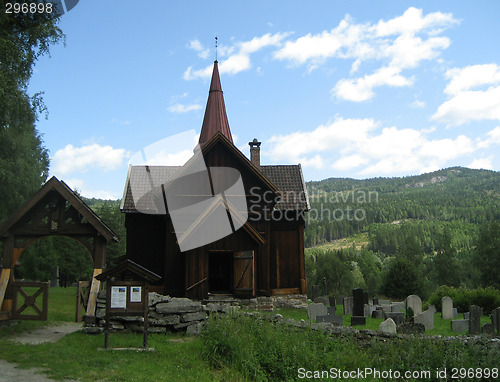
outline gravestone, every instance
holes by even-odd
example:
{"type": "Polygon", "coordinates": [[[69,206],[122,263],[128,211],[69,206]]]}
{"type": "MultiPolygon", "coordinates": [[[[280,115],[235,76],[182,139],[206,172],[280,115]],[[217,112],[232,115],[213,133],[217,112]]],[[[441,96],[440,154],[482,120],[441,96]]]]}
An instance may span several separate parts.
{"type": "Polygon", "coordinates": [[[391,305],[391,302],[388,300],[380,300],[379,298],[379,305],[391,305]]]}
{"type": "Polygon", "coordinates": [[[394,312],[404,312],[404,302],[395,302],[390,305],[391,307],[391,311],[394,312]]]}
{"type": "Polygon", "coordinates": [[[481,326],[481,332],[488,335],[493,336],[495,335],[495,329],[492,323],[486,323],[481,326]]]}
{"type": "Polygon", "coordinates": [[[351,326],[362,326],[366,325],[366,317],[362,316],[351,316],[351,326]]]}
{"type": "Polygon", "coordinates": [[[329,315],[317,316],[317,323],[325,322],[327,323],[331,323],[338,326],[342,326],[343,324],[343,316],[332,315],[328,314],[329,315]]]}
{"type": "Polygon", "coordinates": [[[352,315],[353,313],[353,297],[345,297],[343,303],[343,305],[344,315],[352,315]]]}
{"type": "Polygon", "coordinates": [[[323,316],[328,314],[327,308],[324,304],[320,303],[313,303],[309,305],[308,304],[307,312],[309,320],[314,321],[316,321],[318,315],[319,316],[323,316]]]}
{"type": "Polygon", "coordinates": [[[382,333],[391,334],[396,334],[397,332],[396,327],[396,323],[390,318],[388,318],[379,325],[378,331],[382,333]]]}
{"type": "Polygon", "coordinates": [[[371,317],[372,313],[375,309],[373,305],[368,304],[364,304],[364,316],[367,317],[371,317]]]}
{"type": "Polygon", "coordinates": [[[434,327],[434,311],[431,309],[427,309],[427,310],[421,313],[414,316],[414,322],[423,324],[425,326],[426,330],[432,330],[434,327]]]}
{"type": "Polygon", "coordinates": [[[453,319],[453,302],[452,298],[448,296],[444,296],[441,301],[442,305],[442,319],[449,320],[453,319]]]}
{"type": "Polygon", "coordinates": [[[363,292],[363,303],[365,304],[369,304],[369,296],[368,292],[363,292]]]}
{"type": "Polygon", "coordinates": [[[319,295],[319,285],[313,285],[312,288],[312,300],[314,301],[319,295]]]}
{"type": "Polygon", "coordinates": [[[316,318],[317,323],[325,322],[327,323],[331,323],[338,326],[342,326],[343,324],[343,316],[337,316],[336,313],[336,307],[334,306],[331,306],[327,307],[327,314],[325,315],[318,315],[316,318]]]}
{"type": "Polygon", "coordinates": [[[329,299],[327,297],[323,296],[319,296],[314,299],[314,303],[321,303],[328,307],[329,304],[329,299]]]}
{"type": "Polygon", "coordinates": [[[353,299],[353,316],[364,316],[364,305],[365,295],[362,289],[361,288],[357,288],[352,291],[353,299]]]}
{"type": "Polygon", "coordinates": [[[464,320],[469,320],[470,316],[470,312],[464,312],[463,317],[464,315],[464,320]]]}
{"type": "Polygon", "coordinates": [[[380,305],[380,306],[384,312],[392,312],[392,305],[388,305],[384,304],[385,305],[380,305]]]}
{"type": "Polygon", "coordinates": [[[418,315],[418,314],[422,313],[422,302],[420,297],[416,295],[411,295],[406,298],[406,308],[407,310],[410,306],[413,310],[414,315],[418,315]]]}
{"type": "Polygon", "coordinates": [[[482,309],[478,306],[474,305],[471,305],[469,310],[470,314],[469,319],[469,334],[473,335],[480,334],[481,330],[481,326],[480,322],[481,314],[482,309]]]}
{"type": "Polygon", "coordinates": [[[492,321],[496,329],[497,335],[499,335],[500,337],[500,307],[495,309],[492,312],[492,321]]]}
{"type": "Polygon", "coordinates": [[[379,303],[379,299],[377,298],[373,298],[372,301],[373,305],[378,305],[379,303]]]}
{"type": "Polygon", "coordinates": [[[340,295],[336,297],[336,305],[343,305],[345,296],[341,295],[340,295]]]}
{"type": "Polygon", "coordinates": [[[457,308],[453,308],[453,317],[454,319],[458,317],[458,310],[457,308]]]}
{"type": "Polygon", "coordinates": [[[406,322],[408,323],[403,323],[399,325],[397,325],[397,332],[400,334],[424,334],[425,332],[425,326],[422,324],[411,322],[406,322]]]}
{"type": "Polygon", "coordinates": [[[372,318],[379,319],[384,319],[384,311],[378,307],[377,308],[377,309],[372,312],[372,318]]]}
{"type": "Polygon", "coordinates": [[[451,330],[454,332],[461,332],[459,333],[467,332],[469,328],[469,320],[467,319],[463,319],[465,320],[452,320],[451,323],[451,330]]]}
{"type": "Polygon", "coordinates": [[[396,325],[400,325],[400,324],[404,323],[405,320],[404,313],[400,312],[384,312],[384,316],[387,320],[387,318],[392,318],[396,325]]]}

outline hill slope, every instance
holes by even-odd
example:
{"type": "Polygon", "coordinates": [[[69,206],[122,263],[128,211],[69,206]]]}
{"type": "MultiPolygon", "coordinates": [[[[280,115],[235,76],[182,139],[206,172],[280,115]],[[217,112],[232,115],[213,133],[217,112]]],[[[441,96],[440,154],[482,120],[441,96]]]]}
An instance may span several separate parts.
{"type": "Polygon", "coordinates": [[[311,206],[306,227],[306,246],[312,246],[353,235],[360,232],[373,230],[377,224],[397,223],[410,221],[421,224],[432,224],[441,223],[459,227],[460,231],[475,231],[474,227],[488,221],[500,219],[500,172],[485,170],[476,170],[459,167],[453,167],[421,175],[396,178],[378,178],[362,180],[343,178],[333,178],[307,183],[311,206]]]}

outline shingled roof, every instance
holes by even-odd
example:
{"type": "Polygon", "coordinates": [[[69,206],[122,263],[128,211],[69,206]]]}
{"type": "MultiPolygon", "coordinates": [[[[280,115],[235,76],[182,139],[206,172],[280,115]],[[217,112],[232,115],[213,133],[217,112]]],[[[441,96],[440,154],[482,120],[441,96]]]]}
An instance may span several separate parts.
{"type": "MultiPolygon", "coordinates": [[[[158,211],[158,207],[155,203],[155,194],[154,189],[168,182],[181,167],[179,166],[130,166],[123,198],[120,208],[124,213],[139,212],[158,211]]],[[[300,165],[268,165],[266,166],[260,166],[260,170],[264,176],[270,180],[279,190],[280,196],[275,208],[282,210],[309,210],[310,206],[304,181],[300,165]]]]}
{"type": "Polygon", "coordinates": [[[281,195],[275,208],[283,210],[309,210],[310,206],[307,192],[300,164],[298,165],[268,165],[260,166],[261,171],[278,189],[281,195]]]}

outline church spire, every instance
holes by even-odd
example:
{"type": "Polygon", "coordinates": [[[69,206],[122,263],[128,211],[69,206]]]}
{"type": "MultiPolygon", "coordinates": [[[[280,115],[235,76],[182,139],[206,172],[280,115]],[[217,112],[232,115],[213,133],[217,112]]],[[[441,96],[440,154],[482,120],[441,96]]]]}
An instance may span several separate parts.
{"type": "Polygon", "coordinates": [[[210,88],[203,122],[199,140],[201,146],[212,138],[217,132],[221,132],[232,144],[233,142],[226,113],[225,105],[220,80],[217,59],[214,64],[210,88]]]}

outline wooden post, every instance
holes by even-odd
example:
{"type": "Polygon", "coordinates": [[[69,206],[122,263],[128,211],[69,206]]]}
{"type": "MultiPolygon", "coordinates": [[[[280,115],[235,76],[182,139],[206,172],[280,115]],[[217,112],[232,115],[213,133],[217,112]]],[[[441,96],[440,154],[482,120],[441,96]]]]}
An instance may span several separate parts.
{"type": "Polygon", "coordinates": [[[86,316],[95,316],[96,305],[97,297],[100,287],[100,281],[95,278],[97,276],[102,273],[102,269],[94,269],[92,280],[90,288],[89,297],[86,313],[86,316]]]}

